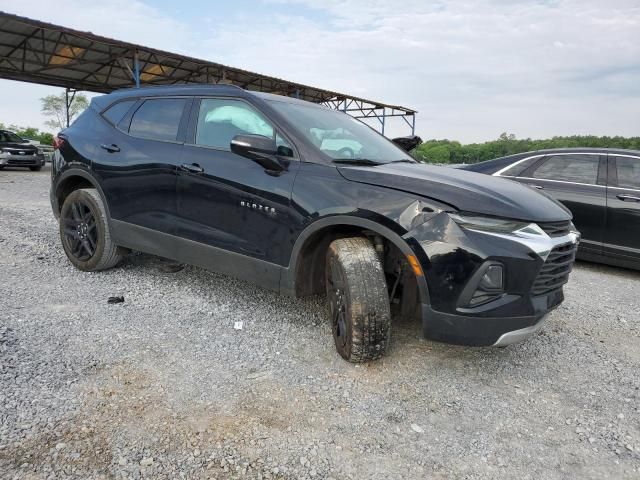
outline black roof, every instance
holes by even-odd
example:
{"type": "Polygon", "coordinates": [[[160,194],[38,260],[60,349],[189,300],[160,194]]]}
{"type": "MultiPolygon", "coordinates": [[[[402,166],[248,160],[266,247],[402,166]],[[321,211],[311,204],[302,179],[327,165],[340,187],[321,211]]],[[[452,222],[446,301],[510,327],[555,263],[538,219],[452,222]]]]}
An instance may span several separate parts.
{"type": "Polygon", "coordinates": [[[269,93],[248,91],[233,85],[215,85],[197,84],[193,85],[181,85],[159,86],[120,89],[109,94],[95,97],[91,100],[100,110],[119,100],[133,97],[172,96],[184,96],[215,95],[240,97],[255,96],[264,99],[283,101],[291,103],[298,103],[324,108],[321,105],[294,98],[269,93]]]}

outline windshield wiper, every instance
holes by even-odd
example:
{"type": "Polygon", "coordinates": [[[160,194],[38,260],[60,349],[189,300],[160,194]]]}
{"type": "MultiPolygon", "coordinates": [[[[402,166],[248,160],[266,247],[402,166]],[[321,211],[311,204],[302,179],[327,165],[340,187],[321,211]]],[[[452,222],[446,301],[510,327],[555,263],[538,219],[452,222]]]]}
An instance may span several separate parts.
{"type": "Polygon", "coordinates": [[[418,163],[418,162],[414,160],[405,159],[402,159],[398,160],[394,160],[388,163],[418,163]]]}
{"type": "Polygon", "coordinates": [[[384,164],[384,162],[379,162],[364,158],[340,158],[338,159],[333,159],[333,163],[347,164],[369,165],[373,166],[380,165],[384,164]]]}

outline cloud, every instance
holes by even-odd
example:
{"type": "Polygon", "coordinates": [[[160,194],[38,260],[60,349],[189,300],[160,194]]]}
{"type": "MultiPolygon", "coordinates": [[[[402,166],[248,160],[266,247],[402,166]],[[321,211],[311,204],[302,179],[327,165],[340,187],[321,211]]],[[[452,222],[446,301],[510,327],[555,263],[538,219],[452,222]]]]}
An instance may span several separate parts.
{"type": "MultiPolygon", "coordinates": [[[[496,138],[503,130],[532,137],[580,133],[637,135],[640,122],[640,10],[635,1],[559,0],[555,1],[493,0],[434,2],[411,0],[404,2],[340,0],[269,0],[260,5],[260,14],[253,15],[246,8],[225,6],[225,18],[220,18],[215,5],[202,5],[196,16],[173,16],[145,3],[105,0],[99,4],[60,0],[56,9],[47,9],[47,20],[100,34],[204,58],[291,80],[418,109],[418,133],[426,138],[443,137],[474,141],[496,138]]],[[[27,16],[45,8],[39,2],[29,1],[0,8],[27,16]]],[[[391,128],[391,133],[407,133],[397,121],[391,128]]]]}

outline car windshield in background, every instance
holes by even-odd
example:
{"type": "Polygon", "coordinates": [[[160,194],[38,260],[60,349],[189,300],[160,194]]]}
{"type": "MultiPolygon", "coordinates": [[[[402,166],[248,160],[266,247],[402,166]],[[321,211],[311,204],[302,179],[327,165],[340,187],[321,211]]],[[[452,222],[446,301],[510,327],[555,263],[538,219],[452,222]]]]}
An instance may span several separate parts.
{"type": "Polygon", "coordinates": [[[26,143],[26,140],[23,139],[17,135],[12,132],[8,131],[0,131],[0,142],[11,143],[26,143]]]}
{"type": "Polygon", "coordinates": [[[370,164],[388,163],[396,161],[413,161],[411,157],[391,142],[358,120],[344,113],[325,108],[278,101],[269,101],[273,107],[288,118],[294,127],[304,135],[325,154],[335,160],[363,160],[370,164]]]}

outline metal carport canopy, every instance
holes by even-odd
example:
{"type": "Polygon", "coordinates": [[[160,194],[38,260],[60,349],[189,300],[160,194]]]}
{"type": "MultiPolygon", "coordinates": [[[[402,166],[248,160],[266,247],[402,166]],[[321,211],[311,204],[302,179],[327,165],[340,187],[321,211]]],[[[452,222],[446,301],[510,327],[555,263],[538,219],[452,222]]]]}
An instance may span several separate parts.
{"type": "Polygon", "coordinates": [[[321,89],[212,62],[108,38],[0,11],[0,78],[62,87],[75,91],[82,90],[105,93],[121,88],[143,85],[164,85],[188,83],[229,83],[250,90],[290,96],[325,105],[348,113],[356,118],[377,120],[384,135],[385,119],[389,117],[401,117],[414,134],[416,110],[321,89]]]}

